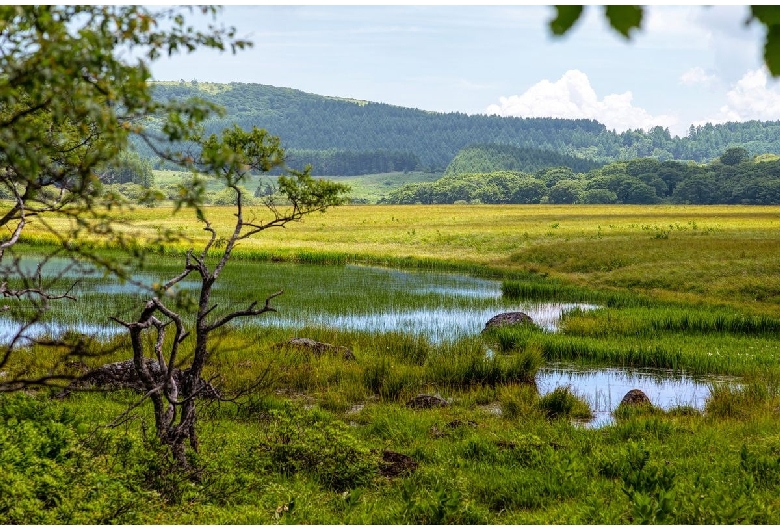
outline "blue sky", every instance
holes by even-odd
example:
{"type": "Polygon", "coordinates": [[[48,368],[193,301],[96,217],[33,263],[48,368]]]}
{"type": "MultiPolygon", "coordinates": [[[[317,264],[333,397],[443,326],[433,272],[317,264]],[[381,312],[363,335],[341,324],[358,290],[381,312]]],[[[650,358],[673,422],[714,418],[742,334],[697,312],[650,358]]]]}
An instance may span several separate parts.
{"type": "MultiPolygon", "coordinates": [[[[206,51],[156,62],[152,69],[156,79],[262,83],[324,95],[354,98],[434,111],[597,119],[612,129],[669,127],[673,134],[684,135],[692,123],[780,119],[780,86],[766,74],[762,59],[763,28],[755,24],[744,26],[748,13],[746,6],[649,6],[646,10],[643,28],[628,41],[605,25],[601,7],[590,6],[573,30],[564,38],[552,38],[547,25],[555,10],[548,6],[431,6],[299,5],[295,6],[226,5],[218,20],[254,42],[254,48],[232,54],[206,51]]],[[[192,22],[206,23],[193,15],[192,22]]]]}

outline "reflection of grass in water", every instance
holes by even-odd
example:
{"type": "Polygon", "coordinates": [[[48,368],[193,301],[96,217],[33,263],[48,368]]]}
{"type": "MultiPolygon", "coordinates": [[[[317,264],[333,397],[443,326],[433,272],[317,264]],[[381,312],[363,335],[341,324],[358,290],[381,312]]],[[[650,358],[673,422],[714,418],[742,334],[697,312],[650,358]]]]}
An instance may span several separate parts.
{"type": "MultiPolygon", "coordinates": [[[[318,328],[229,329],[216,340],[207,378],[220,373],[225,390],[236,390],[270,369],[268,395],[257,393],[250,401],[203,408],[202,452],[207,469],[202,484],[181,483],[187,503],[164,503],[143,477],[160,477],[141,438],[141,421],[153,421],[145,408],[123,429],[93,432],[92,425],[107,425],[139,397],[128,393],[79,395],[63,401],[40,400],[39,405],[57,414],[0,422],[11,448],[0,456],[20,480],[32,480],[15,455],[45,459],[45,490],[57,493],[58,503],[44,515],[64,506],[70,516],[82,497],[89,500],[81,519],[123,517],[120,522],[202,523],[206,512],[210,522],[376,523],[617,524],[651,520],[660,514],[674,524],[742,523],[777,524],[778,374],[771,366],[778,342],[770,321],[751,320],[746,329],[738,319],[708,318],[706,309],[689,306],[669,309],[613,304],[613,310],[569,315],[562,336],[533,331],[523,343],[493,356],[507,362],[530,349],[588,364],[600,361],[623,366],[647,360],[679,369],[745,373],[748,385],[716,388],[703,417],[682,406],[672,410],[632,410],[619,422],[595,431],[573,427],[568,419],[546,419],[531,385],[500,383],[491,388],[480,375],[479,348],[472,343],[436,345],[413,335],[318,328]],[[272,411],[290,406],[311,412],[290,414],[290,418],[335,418],[347,425],[322,438],[317,429],[303,429],[306,439],[334,441],[307,446],[312,463],[355,439],[379,455],[387,448],[412,456],[420,465],[416,473],[395,479],[377,478],[366,487],[332,491],[321,487],[316,466],[286,473],[268,473],[260,464],[271,452],[263,445],[289,434],[289,423],[273,421],[272,411]],[[356,361],[273,347],[296,334],[352,348],[356,361]],[[440,393],[452,406],[434,410],[410,410],[403,403],[415,392],[440,393]],[[84,484],[104,483],[105,507],[84,484]],[[384,380],[370,374],[381,360],[385,360],[384,380]],[[86,468],[102,475],[72,482],[86,468]],[[118,505],[144,507],[116,517],[118,505]],[[40,450],[14,450],[20,444],[39,443],[40,450]],[[457,356],[456,369],[447,370],[447,354],[457,356]],[[45,458],[59,446],[62,459],[45,458]],[[62,469],[71,454],[79,461],[62,469]]],[[[592,285],[656,286],[661,295],[681,300],[716,298],[777,317],[777,308],[752,302],[747,289],[759,285],[764,273],[778,275],[766,219],[778,209],[658,207],[540,208],[347,209],[340,222],[360,216],[378,229],[374,240],[334,245],[333,252],[380,253],[390,247],[399,256],[425,254],[441,260],[472,259],[481,263],[504,264],[508,254],[516,252],[515,270],[533,268],[592,285]],[[671,229],[667,240],[658,240],[634,223],[655,224],[676,215],[697,219],[699,228],[671,229]],[[425,244],[383,228],[398,214],[425,244]],[[601,223],[603,238],[592,241],[593,251],[579,245],[601,223]],[[667,287],[692,284],[694,295],[668,293],[667,287]],[[540,234],[537,224],[546,232],[554,221],[560,223],[555,236],[540,234]],[[746,258],[727,253],[745,243],[746,258]],[[587,268],[584,261],[616,250],[587,268]],[[726,300],[728,282],[739,295],[726,300]],[[708,258],[698,262],[679,259],[699,255],[708,258]],[[632,240],[636,262],[627,261],[632,240]],[[758,241],[747,241],[751,229],[758,241]]],[[[264,275],[247,263],[238,263],[219,297],[229,307],[276,288],[275,277],[288,283],[284,311],[295,311],[318,296],[334,314],[347,301],[365,309],[373,296],[385,304],[411,308],[440,298],[405,293],[380,295],[368,285],[345,282],[336,290],[317,295],[317,286],[326,276],[264,275]]],[[[360,239],[370,232],[337,233],[328,214],[263,240],[258,253],[312,251],[341,237],[360,239]]],[[[42,348],[27,352],[3,370],[30,375],[47,373],[61,352],[42,348]]],[[[88,301],[106,313],[117,309],[138,312],[137,299],[124,295],[88,301]]],[[[115,357],[127,352],[126,337],[116,337],[108,345],[125,346],[115,357]]],[[[141,212],[151,226],[159,220],[158,211],[141,212]]],[[[192,344],[184,341],[182,355],[185,359],[192,344]]],[[[766,296],[772,298],[773,281],[770,277],[766,296]]]]}
{"type": "MultiPolygon", "coordinates": [[[[476,315],[468,326],[469,333],[477,333],[486,320],[507,307],[501,299],[483,293],[499,293],[497,282],[444,273],[407,272],[369,267],[313,266],[285,263],[259,263],[241,261],[230,264],[225,270],[212,298],[221,308],[233,308],[264,299],[270,293],[283,288],[285,293],[273,302],[279,313],[235,323],[241,325],[265,324],[286,325],[303,325],[307,323],[340,326],[366,326],[390,331],[395,326],[422,325],[421,332],[436,325],[445,336],[448,329],[447,321],[476,315]]],[[[79,299],[77,303],[54,303],[46,319],[64,324],[79,322],[103,323],[112,315],[127,319],[134,316],[149,293],[131,283],[119,284],[104,278],[88,277],[81,280],[74,291],[79,299]]],[[[167,280],[176,271],[171,261],[158,258],[149,261],[143,271],[135,273],[134,278],[149,285],[167,280]]],[[[197,275],[191,274],[186,280],[176,285],[175,290],[194,291],[199,285],[197,275]]],[[[58,285],[67,286],[63,279],[58,285]]]]}
{"type": "Polygon", "coordinates": [[[625,370],[613,368],[590,369],[586,370],[577,367],[557,366],[553,369],[543,368],[537,376],[537,383],[541,394],[549,393],[556,387],[568,385],[576,391],[590,406],[595,415],[595,426],[602,426],[611,422],[611,414],[618,406],[622,398],[630,389],[640,389],[646,394],[654,405],[668,411],[682,407],[687,407],[702,411],[710,393],[710,388],[717,380],[710,377],[694,378],[672,374],[664,371],[653,372],[646,370],[625,370]]]}

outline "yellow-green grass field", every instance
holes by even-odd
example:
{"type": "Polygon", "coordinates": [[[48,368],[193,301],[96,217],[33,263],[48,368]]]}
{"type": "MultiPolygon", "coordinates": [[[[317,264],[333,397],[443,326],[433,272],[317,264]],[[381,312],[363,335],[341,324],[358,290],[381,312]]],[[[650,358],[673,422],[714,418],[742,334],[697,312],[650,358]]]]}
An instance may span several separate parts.
{"type": "MultiPolygon", "coordinates": [[[[318,256],[322,259],[459,268],[475,267],[485,274],[513,275],[533,273],[596,289],[620,289],[636,291],[671,301],[723,303],[770,314],[780,313],[780,207],[733,206],[513,205],[461,205],[407,206],[342,206],[321,214],[313,214],[301,222],[268,231],[242,243],[235,256],[300,260],[318,256]]],[[[165,250],[199,245],[206,235],[190,210],[171,215],[171,208],[140,208],[121,214],[147,238],[167,229],[182,233],[183,240],[165,250]]],[[[226,234],[234,217],[232,207],[206,207],[207,216],[217,228],[226,234]]],[[[32,242],[46,238],[31,222],[25,240],[32,242]]],[[[267,210],[255,207],[247,216],[256,215],[258,220],[269,219],[267,210]]]]}

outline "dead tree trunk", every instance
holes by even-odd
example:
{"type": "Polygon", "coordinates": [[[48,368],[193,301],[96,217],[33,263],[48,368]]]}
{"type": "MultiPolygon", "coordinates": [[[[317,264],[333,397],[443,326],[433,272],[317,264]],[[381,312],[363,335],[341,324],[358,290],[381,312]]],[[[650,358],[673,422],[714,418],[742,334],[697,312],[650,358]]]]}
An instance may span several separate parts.
{"type": "Polygon", "coordinates": [[[279,177],[280,194],[286,197],[286,206],[278,209],[271,196],[264,205],[271,216],[265,223],[244,219],[242,191],[239,184],[251,170],[266,172],[284,163],[284,154],[278,139],[257,128],[247,133],[235,127],[224,131],[221,141],[214,135],[203,141],[199,164],[200,171],[218,176],[236,194],[235,211],[236,221],[231,234],[224,238],[225,246],[212,268],[206,260],[218,241],[217,233],[200,209],[195,210],[209,238],[199,255],[188,250],[182,272],[160,288],[159,293],[165,293],[192,273],[198,275],[201,282],[192,332],[185,330],[185,318],[155,297],[148,301],[137,320],[132,323],[113,318],[130,331],[134,365],[146,391],[144,397],[150,399],[154,407],[156,433],[159,441],[170,448],[173,455],[183,467],[187,467],[186,444],[198,452],[197,419],[198,400],[205,389],[202,376],[211,354],[209,340],[211,333],[225,326],[236,318],[251,317],[275,310],[269,303],[283,291],[271,294],[260,307],[256,301],[242,309],[229,311],[219,316],[214,315],[218,305],[211,303],[212,290],[238,242],[273,227],[281,227],[306,215],[344,202],[343,193],[349,190],[345,186],[311,178],[308,169],[303,172],[291,171],[291,177],[279,177]],[[153,329],[158,334],[153,353],[161,368],[157,375],[149,370],[142,334],[153,329]],[[188,366],[182,367],[178,385],[174,373],[180,348],[192,333],[194,342],[188,366]],[[166,347],[165,334],[170,325],[174,327],[175,335],[166,347]]]}

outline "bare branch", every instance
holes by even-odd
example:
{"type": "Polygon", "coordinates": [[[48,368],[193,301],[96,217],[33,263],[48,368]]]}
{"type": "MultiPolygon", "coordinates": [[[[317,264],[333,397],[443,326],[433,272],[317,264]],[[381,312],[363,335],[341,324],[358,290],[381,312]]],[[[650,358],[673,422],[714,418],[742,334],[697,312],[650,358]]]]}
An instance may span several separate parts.
{"type": "Polygon", "coordinates": [[[283,294],[283,289],[267,297],[264,307],[255,310],[256,302],[251,303],[245,310],[236,311],[224,316],[212,324],[204,328],[209,332],[223,326],[232,320],[238,317],[251,316],[256,316],[268,312],[276,312],[276,309],[270,306],[271,300],[283,294]]]}
{"type": "Polygon", "coordinates": [[[167,291],[176,284],[186,278],[194,269],[195,271],[197,267],[191,263],[192,255],[192,249],[189,249],[186,254],[185,268],[182,273],[173,278],[164,284],[161,288],[163,292],[167,291]]]}
{"type": "Polygon", "coordinates": [[[67,299],[75,301],[77,298],[69,294],[71,290],[75,287],[76,283],[73,284],[65,293],[59,294],[51,294],[40,288],[28,288],[15,290],[13,289],[9,289],[5,280],[0,285],[0,295],[7,297],[20,298],[27,295],[34,294],[45,300],[52,300],[67,299]]]}
{"type": "Polygon", "coordinates": [[[112,422],[107,425],[107,427],[116,427],[124,423],[128,419],[126,419],[134,409],[138,407],[142,404],[153,395],[153,393],[157,392],[163,387],[161,385],[151,390],[146,393],[136,402],[130,406],[112,422]]]}

